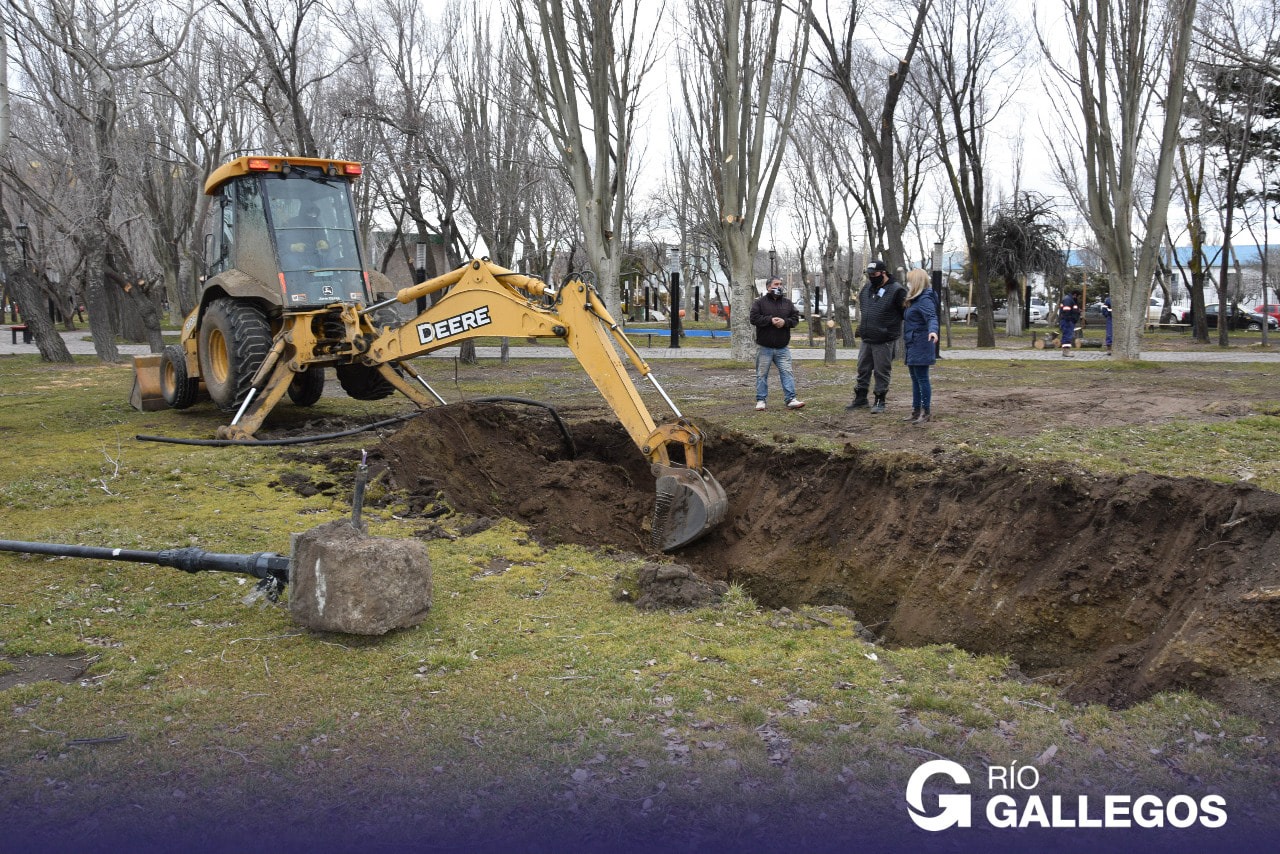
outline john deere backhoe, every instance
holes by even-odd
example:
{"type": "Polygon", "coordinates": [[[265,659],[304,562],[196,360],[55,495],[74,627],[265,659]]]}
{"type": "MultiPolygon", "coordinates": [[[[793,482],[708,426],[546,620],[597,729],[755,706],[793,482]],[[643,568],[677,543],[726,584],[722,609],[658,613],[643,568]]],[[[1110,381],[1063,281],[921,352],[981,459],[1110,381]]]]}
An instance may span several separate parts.
{"type": "Polygon", "coordinates": [[[217,432],[222,439],[251,439],[271,410],[287,394],[297,406],[315,404],[324,389],[326,368],[332,367],[345,393],[359,400],[381,399],[397,390],[422,407],[446,403],[408,363],[415,357],[480,336],[563,339],[651,466],[657,484],[652,541],[655,548],[670,551],[694,540],[723,519],[728,502],[723,488],[703,465],[704,433],[682,416],[607,310],[588,277],[572,278],[556,292],[541,281],[478,259],[429,281],[396,291],[384,275],[366,269],[357,234],[350,187],[362,172],[360,164],[346,161],[283,157],[242,157],[217,169],[206,182],[205,193],[215,197],[214,229],[206,238],[207,276],[199,304],[184,321],[179,344],[168,346],[160,357],[135,358],[134,405],[147,410],[158,404],[185,409],[206,395],[234,418],[217,432]],[[621,355],[652,384],[675,415],[672,422],[656,424],[628,374],[621,355]],[[405,323],[390,306],[440,293],[435,304],[405,323]]]}

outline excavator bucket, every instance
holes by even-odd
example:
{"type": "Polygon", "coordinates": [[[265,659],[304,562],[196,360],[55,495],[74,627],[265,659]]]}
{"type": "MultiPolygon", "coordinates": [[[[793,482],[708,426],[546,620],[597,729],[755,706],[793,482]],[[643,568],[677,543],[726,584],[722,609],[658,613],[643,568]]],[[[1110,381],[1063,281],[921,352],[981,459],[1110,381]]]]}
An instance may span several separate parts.
{"type": "Polygon", "coordinates": [[[134,380],[129,399],[132,406],[139,411],[152,411],[168,408],[161,390],[161,355],[156,355],[133,356],[134,370],[134,380]]]}
{"type": "Polygon", "coordinates": [[[721,521],[726,514],[728,501],[724,489],[709,472],[655,464],[651,467],[656,477],[656,499],[651,538],[652,547],[661,551],[671,551],[692,542],[721,521]]]}

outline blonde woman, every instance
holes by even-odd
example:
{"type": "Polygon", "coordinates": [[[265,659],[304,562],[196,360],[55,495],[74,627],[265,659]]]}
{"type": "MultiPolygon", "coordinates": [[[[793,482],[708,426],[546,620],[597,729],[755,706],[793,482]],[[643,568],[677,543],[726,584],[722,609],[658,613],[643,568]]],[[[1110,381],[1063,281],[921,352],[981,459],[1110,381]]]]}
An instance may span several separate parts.
{"type": "Polygon", "coordinates": [[[907,420],[917,425],[921,425],[931,420],[931,391],[930,368],[936,361],[936,343],[939,339],[938,305],[937,298],[930,286],[930,275],[921,268],[909,270],[906,276],[907,291],[905,311],[903,317],[903,334],[905,349],[905,361],[911,377],[913,409],[912,414],[907,420]]]}

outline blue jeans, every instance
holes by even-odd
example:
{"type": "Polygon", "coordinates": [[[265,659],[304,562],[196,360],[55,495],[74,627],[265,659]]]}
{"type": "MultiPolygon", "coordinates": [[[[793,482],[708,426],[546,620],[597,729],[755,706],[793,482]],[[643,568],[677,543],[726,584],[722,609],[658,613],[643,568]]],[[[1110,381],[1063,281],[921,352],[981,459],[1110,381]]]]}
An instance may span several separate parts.
{"type": "Polygon", "coordinates": [[[909,365],[908,368],[912,383],[912,409],[929,410],[931,406],[931,390],[930,365],[909,365]]]}
{"type": "Polygon", "coordinates": [[[763,401],[767,399],[768,391],[768,377],[771,367],[776,364],[785,400],[788,403],[797,397],[792,367],[792,359],[789,347],[775,348],[758,346],[756,358],[756,401],[763,401]]]}

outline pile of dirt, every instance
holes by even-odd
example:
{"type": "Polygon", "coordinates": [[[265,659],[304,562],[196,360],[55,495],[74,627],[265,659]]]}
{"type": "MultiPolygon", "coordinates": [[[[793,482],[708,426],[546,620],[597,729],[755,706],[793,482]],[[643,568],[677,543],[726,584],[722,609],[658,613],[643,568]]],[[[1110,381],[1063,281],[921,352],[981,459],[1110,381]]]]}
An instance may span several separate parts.
{"type": "MultiPolygon", "coordinates": [[[[1280,494],[1189,478],[1096,476],[1066,465],[1042,466],[965,454],[784,449],[713,428],[705,460],[730,497],[726,522],[679,553],[678,560],[705,577],[742,584],[766,607],[842,604],[892,645],[951,643],[973,652],[1007,654],[1030,676],[1059,684],[1071,698],[1125,705],[1166,689],[1189,688],[1275,726],[1280,671],[1280,494]]],[[[442,505],[476,516],[506,516],[525,523],[543,540],[646,552],[654,481],[627,434],[614,422],[591,421],[571,426],[576,458],[548,416],[503,406],[463,405],[431,410],[386,439],[372,459],[396,485],[413,494],[426,516],[442,505]]]]}

